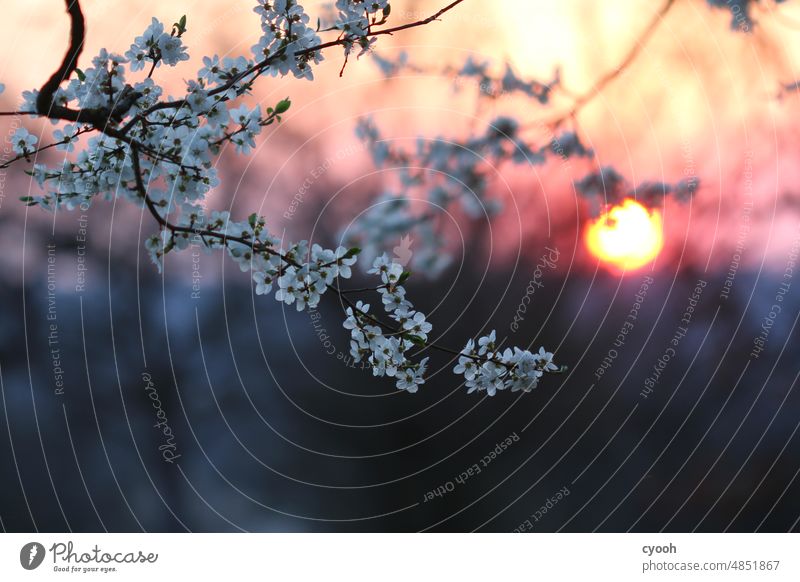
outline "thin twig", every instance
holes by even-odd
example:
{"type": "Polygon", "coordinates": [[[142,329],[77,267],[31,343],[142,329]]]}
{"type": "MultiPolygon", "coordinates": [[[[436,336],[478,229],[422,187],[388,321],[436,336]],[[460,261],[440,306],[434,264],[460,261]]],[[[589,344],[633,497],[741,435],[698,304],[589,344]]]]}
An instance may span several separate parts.
{"type": "Polygon", "coordinates": [[[573,118],[588,104],[603,92],[606,86],[615,80],[634,62],[660,25],[666,16],[675,4],[676,0],[667,0],[641,33],[625,57],[616,67],[597,79],[590,89],[574,99],[570,110],[546,124],[552,127],[558,127],[568,119],[573,118]]]}
{"type": "MultiPolygon", "coordinates": [[[[285,48],[274,53],[242,72],[234,76],[225,83],[208,92],[210,97],[224,92],[232,88],[241,80],[254,73],[259,73],[270,66],[274,61],[284,55],[285,48]]],[[[425,25],[435,20],[465,0],[455,0],[434,14],[422,20],[390,28],[370,32],[365,36],[366,38],[384,35],[391,35],[396,32],[425,25]]],[[[347,36],[327,42],[295,52],[294,56],[306,56],[325,49],[337,46],[342,46],[353,40],[350,36],[347,36]]],[[[183,107],[186,103],[185,99],[158,103],[139,115],[146,116],[158,110],[183,107]]]]}
{"type": "Polygon", "coordinates": [[[11,164],[21,159],[28,159],[32,156],[37,156],[40,152],[68,143],[80,135],[91,131],[91,128],[81,128],[74,133],[74,134],[63,139],[35,149],[35,150],[21,154],[1,164],[0,165],[0,169],[8,168],[11,164]]]}
{"type": "MultiPolygon", "coordinates": [[[[232,242],[244,245],[256,253],[263,253],[279,257],[284,263],[298,268],[302,267],[298,262],[255,239],[229,235],[206,228],[174,224],[161,214],[156,204],[148,194],[144,181],[140,157],[140,150],[157,161],[170,161],[144,144],[125,136],[132,123],[127,124],[122,131],[109,127],[110,115],[103,116],[105,112],[97,109],[76,110],[56,105],[52,99],[61,82],[69,77],[74,71],[83,46],[85,31],[84,21],[78,0],[65,0],[71,20],[71,38],[69,48],[60,67],[43,86],[37,98],[37,113],[53,119],[90,123],[100,132],[126,143],[130,148],[135,188],[150,213],[161,227],[170,231],[173,237],[177,232],[220,240],[225,247],[232,242]]],[[[410,331],[390,325],[359,309],[338,286],[338,278],[337,285],[326,286],[356,312],[391,332],[401,336],[410,335],[410,331]]],[[[392,28],[376,31],[370,30],[367,36],[390,35],[397,32],[430,23],[462,2],[464,0],[455,0],[428,18],[392,28]]],[[[238,81],[254,73],[258,75],[283,53],[279,51],[209,93],[213,95],[223,92],[235,85],[238,81]]],[[[464,353],[426,340],[424,346],[457,356],[464,356],[480,362],[492,362],[504,366],[510,371],[515,367],[495,359],[464,353]]],[[[301,56],[352,41],[350,37],[342,38],[300,51],[294,54],[301,56]]],[[[186,101],[162,102],[136,117],[143,119],[151,112],[161,109],[182,107],[186,101]]]]}

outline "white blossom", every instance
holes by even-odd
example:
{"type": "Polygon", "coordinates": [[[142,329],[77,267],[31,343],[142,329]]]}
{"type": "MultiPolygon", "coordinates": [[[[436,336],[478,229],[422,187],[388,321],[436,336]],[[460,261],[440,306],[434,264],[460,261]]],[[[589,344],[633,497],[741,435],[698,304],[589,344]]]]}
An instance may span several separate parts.
{"type": "Polygon", "coordinates": [[[75,149],[75,140],[76,142],[75,127],[71,124],[66,124],[63,129],[57,129],[53,131],[53,136],[56,142],[65,142],[55,148],[59,150],[70,152],[75,149]]]}
{"type": "Polygon", "coordinates": [[[177,64],[181,61],[188,60],[189,56],[186,52],[186,48],[179,37],[166,34],[162,34],[158,40],[158,46],[160,50],[161,61],[168,65],[173,66],[177,64]]]}
{"type": "Polygon", "coordinates": [[[529,392],[537,387],[541,377],[546,373],[561,370],[553,361],[553,354],[542,348],[536,353],[516,347],[505,349],[501,352],[495,351],[496,335],[494,331],[490,335],[479,338],[478,343],[480,347],[476,352],[474,340],[470,340],[462,351],[457,364],[453,371],[457,374],[463,375],[469,393],[485,391],[489,396],[494,396],[498,391],[508,389],[512,392],[522,391],[529,392]]]}
{"type": "Polygon", "coordinates": [[[492,330],[491,334],[479,338],[478,343],[479,347],[478,354],[483,355],[493,352],[495,349],[496,335],[496,331],[492,330]]]}
{"type": "Polygon", "coordinates": [[[144,68],[146,59],[154,60],[154,51],[158,46],[158,42],[162,34],[164,34],[164,27],[162,23],[155,18],[152,18],[151,23],[142,35],[136,38],[129,50],[125,53],[125,57],[130,61],[130,67],[133,72],[144,68]]]}
{"type": "MultiPolygon", "coordinates": [[[[446,267],[449,259],[432,225],[412,215],[408,195],[388,192],[355,230],[368,249],[363,256],[358,245],[348,243],[332,248],[308,240],[284,241],[270,233],[265,218],[252,213],[246,220],[234,220],[228,211],[205,210],[206,197],[219,183],[216,161],[223,148],[231,143],[237,153],[249,154],[265,126],[279,121],[291,103],[288,98],[271,107],[249,106],[240,101],[261,74],[313,79],[313,67],[322,61],[321,39],[309,15],[297,0],[259,0],[255,9],[261,20],[261,34],[251,56],[205,56],[195,77],[185,80],[183,96],[169,96],[155,72],[162,65],[174,66],[189,58],[184,41],[185,17],[168,31],[156,17],[122,56],[101,48],[84,70],[76,70],[51,96],[58,107],[88,110],[93,115],[51,130],[56,147],[66,154],[54,165],[35,163],[29,173],[43,191],[41,196],[23,198],[46,209],[87,207],[97,198],[124,198],[157,216],[158,230],[147,237],[143,246],[160,272],[168,254],[201,242],[208,251],[224,249],[241,271],[250,274],[256,296],[274,294],[274,299],[299,311],[318,306],[326,292],[333,291],[347,302],[343,327],[349,331],[351,353],[356,361],[367,360],[375,376],[393,378],[398,389],[414,393],[424,383],[430,357],[419,357],[432,346],[427,341],[434,327],[423,312],[414,308],[403,285],[411,273],[380,250],[380,238],[417,228],[422,244],[414,259],[432,274],[446,267]],[[359,300],[352,304],[340,284],[351,276],[360,257],[377,283],[367,290],[380,294],[377,313],[370,312],[370,304],[359,300]],[[97,127],[97,114],[107,120],[107,128],[97,127]],[[126,75],[145,70],[128,82],[126,75]]],[[[526,145],[514,120],[500,117],[481,135],[457,143],[438,140],[422,143],[414,155],[390,148],[369,120],[359,125],[358,132],[370,147],[376,165],[401,165],[402,185],[409,190],[421,183],[410,167],[427,168],[445,178],[431,190],[431,200],[442,207],[459,200],[468,213],[492,212],[493,201],[485,197],[486,179],[471,152],[498,161],[538,163],[549,145],[537,150],[526,145]]],[[[532,390],[543,373],[559,371],[550,352],[507,348],[498,355],[494,333],[469,342],[459,356],[453,372],[463,376],[469,391],[532,390]]],[[[336,0],[336,21],[330,33],[348,57],[353,49],[370,52],[375,42],[374,29],[385,23],[391,12],[388,0],[336,0]]],[[[14,152],[26,158],[37,152],[38,138],[20,127],[10,139],[14,152]]],[[[24,91],[22,109],[35,118],[39,91],[24,91]]],[[[525,93],[532,86],[507,71],[501,82],[525,93]]],[[[578,136],[569,136],[563,147],[580,153],[578,136]]],[[[484,67],[473,64],[461,74],[485,74],[484,67]]]]}
{"type": "Polygon", "coordinates": [[[25,129],[25,128],[21,127],[16,129],[12,137],[12,146],[14,151],[18,154],[23,155],[27,155],[33,152],[38,139],[37,137],[31,134],[25,129]]]}

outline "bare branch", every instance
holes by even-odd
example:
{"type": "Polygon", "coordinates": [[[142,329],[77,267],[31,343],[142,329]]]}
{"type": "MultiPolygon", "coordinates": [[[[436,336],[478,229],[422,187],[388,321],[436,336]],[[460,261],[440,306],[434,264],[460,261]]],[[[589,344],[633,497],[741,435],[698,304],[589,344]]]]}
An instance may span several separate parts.
{"type": "Polygon", "coordinates": [[[602,93],[606,86],[616,79],[634,62],[660,25],[666,16],[675,4],[675,0],[667,0],[639,36],[625,57],[613,70],[609,71],[598,79],[587,92],[575,98],[570,110],[549,123],[549,125],[556,127],[566,120],[575,117],[580,110],[602,93]]]}
{"type": "MultiPolygon", "coordinates": [[[[277,51],[231,79],[208,93],[212,96],[222,93],[232,88],[236,83],[254,73],[259,73],[270,66],[275,60],[283,56],[284,51],[277,51]]],[[[370,30],[365,36],[367,38],[382,35],[391,35],[396,32],[425,25],[432,22],[465,0],[456,0],[431,16],[421,20],[391,28],[374,31],[370,30]]],[[[343,37],[338,39],[307,48],[296,52],[294,56],[305,56],[331,47],[342,46],[353,40],[349,37],[343,37]]],[[[162,102],[155,105],[139,115],[146,116],[151,113],[158,110],[183,107],[186,103],[185,99],[176,101],[162,102]]]]}

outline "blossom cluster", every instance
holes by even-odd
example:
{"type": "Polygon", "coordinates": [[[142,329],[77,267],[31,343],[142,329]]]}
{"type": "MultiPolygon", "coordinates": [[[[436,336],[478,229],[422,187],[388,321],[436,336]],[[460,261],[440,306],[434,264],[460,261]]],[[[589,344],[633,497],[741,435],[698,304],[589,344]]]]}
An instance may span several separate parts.
{"type": "Polygon", "coordinates": [[[685,201],[693,197],[699,186],[699,180],[695,175],[674,183],[654,182],[644,182],[635,187],[628,184],[624,177],[612,167],[604,166],[575,182],[575,188],[593,204],[589,208],[595,216],[604,205],[615,205],[627,198],[632,198],[640,201],[644,204],[651,206],[661,203],[664,197],[671,195],[680,201],[685,201]]]}
{"type": "Polygon", "coordinates": [[[434,226],[438,212],[447,211],[457,203],[471,219],[494,216],[502,210],[502,202],[489,195],[493,174],[505,163],[518,166],[543,165],[551,157],[569,155],[591,158],[593,152],[583,145],[575,132],[565,132],[541,146],[532,146],[524,136],[518,121],[510,117],[499,117],[490,122],[484,133],[459,140],[441,138],[418,141],[415,152],[390,146],[371,119],[361,119],[357,127],[357,136],[366,143],[376,167],[396,169],[399,185],[396,191],[388,190],[344,233],[348,242],[366,249],[382,248],[402,234],[413,232],[425,250],[414,255],[414,267],[435,275],[448,265],[451,258],[441,234],[434,226]],[[427,199],[429,208],[438,209],[420,214],[409,202],[414,190],[420,191],[417,198],[427,199]]]}
{"type": "MultiPolygon", "coordinates": [[[[377,168],[396,168],[401,188],[385,190],[346,233],[348,241],[368,249],[380,249],[399,236],[412,232],[426,250],[414,255],[414,267],[436,275],[453,260],[443,231],[435,226],[441,212],[451,212],[452,203],[458,201],[468,217],[474,220],[491,217],[503,208],[498,200],[487,196],[491,183],[491,176],[502,163],[535,166],[544,165],[550,157],[559,157],[563,163],[570,159],[594,159],[594,151],[582,143],[575,122],[572,130],[559,130],[569,118],[570,114],[524,127],[514,118],[499,115],[490,123],[485,133],[462,140],[439,139],[418,143],[415,152],[402,151],[392,147],[368,118],[357,126],[357,134],[369,147],[377,168]],[[536,129],[546,137],[545,145],[531,145],[531,138],[524,132],[536,129]],[[411,198],[427,200],[426,210],[419,212],[420,206],[411,204],[411,198]],[[415,189],[422,191],[417,197],[408,194],[415,189]]],[[[478,101],[516,95],[542,106],[550,105],[555,91],[562,87],[558,69],[550,82],[521,78],[508,63],[499,75],[490,62],[470,56],[460,68],[437,64],[432,67],[411,63],[406,52],[400,52],[394,59],[373,53],[373,60],[388,79],[406,71],[454,79],[454,87],[459,90],[465,83],[477,89],[478,101]]],[[[699,185],[698,178],[692,175],[675,183],[648,181],[633,187],[612,167],[603,167],[590,172],[574,183],[576,191],[588,199],[590,214],[597,215],[604,205],[616,203],[629,196],[649,205],[659,204],[669,194],[679,201],[686,201],[694,195],[699,185]]],[[[720,2],[708,0],[711,5],[725,5],[734,13],[734,18],[741,17],[755,0],[720,2]]],[[[573,95],[573,107],[579,106],[573,95]]]]}
{"type": "Polygon", "coordinates": [[[385,254],[375,259],[368,273],[379,276],[382,284],[377,289],[381,295],[385,314],[396,323],[396,328],[390,328],[368,312],[371,306],[360,301],[346,310],[347,318],[343,325],[351,334],[351,354],[356,362],[366,359],[376,376],[387,376],[395,378],[397,388],[414,393],[423,382],[428,360],[427,356],[417,363],[406,358],[406,353],[416,345],[425,345],[432,328],[424,313],[413,309],[412,303],[408,300],[402,283],[408,275],[400,264],[392,261],[385,254]]]}
{"type": "Polygon", "coordinates": [[[257,44],[251,48],[256,60],[274,59],[274,65],[267,70],[273,76],[284,76],[290,73],[299,78],[313,79],[311,64],[317,64],[323,60],[321,52],[313,49],[322,43],[314,28],[308,27],[309,17],[302,6],[295,0],[258,0],[258,4],[253,10],[261,16],[261,26],[263,33],[257,44]]]}
{"type": "Polygon", "coordinates": [[[337,278],[349,279],[352,273],[351,267],[356,261],[357,249],[346,249],[340,246],[335,250],[323,249],[319,244],[313,244],[309,252],[307,240],[293,245],[286,251],[281,250],[277,255],[272,255],[267,259],[261,259],[254,267],[253,279],[257,283],[256,294],[268,294],[276,280],[278,288],[274,298],[288,305],[295,305],[298,312],[308,308],[316,308],[321,297],[337,278]],[[307,256],[309,260],[299,263],[300,259],[307,256]],[[290,264],[285,264],[287,258],[290,264]]]}
{"type": "Polygon", "coordinates": [[[36,136],[32,135],[28,130],[23,127],[19,127],[15,131],[11,139],[12,148],[14,152],[20,155],[27,156],[35,152],[35,146],[38,140],[36,136]]]}
{"type": "MultiPolygon", "coordinates": [[[[251,153],[263,128],[279,120],[290,104],[288,98],[262,112],[261,106],[233,103],[249,92],[254,79],[262,73],[313,79],[311,65],[322,61],[321,51],[314,49],[323,42],[309,24],[309,16],[296,0],[260,0],[254,10],[261,16],[263,34],[253,49],[254,58],[206,56],[195,78],[187,79],[185,95],[180,99],[164,95],[164,90],[151,76],[160,65],[174,66],[189,58],[182,38],[187,29],[184,16],[168,30],[156,17],[122,56],[102,49],[86,70],[77,70],[66,86],[58,87],[53,96],[54,105],[101,112],[116,135],[110,137],[107,130],[79,145],[80,136],[92,127],[89,123],[66,124],[54,131],[54,146],[68,153],[78,149],[75,159],[65,158],[60,166],[50,167],[37,163],[30,172],[46,193],[28,201],[46,208],[88,206],[96,195],[111,197],[121,195],[142,205],[149,199],[163,216],[175,212],[175,222],[182,228],[202,228],[200,206],[206,195],[219,183],[213,159],[229,143],[240,154],[251,153]],[[148,77],[129,83],[127,74],[149,68],[148,77]],[[141,155],[139,171],[134,171],[131,148],[134,143],[141,155]],[[146,198],[136,183],[137,172],[146,186],[146,198]]],[[[388,2],[338,1],[340,19],[337,25],[347,54],[354,38],[364,38],[380,11],[382,24],[389,13],[388,2]]],[[[21,128],[15,134],[11,144],[18,155],[27,158],[36,154],[37,138],[21,128]]],[[[168,252],[175,245],[171,233],[162,233],[160,244],[149,243],[156,254],[168,252]]],[[[38,90],[24,92],[24,111],[37,113],[38,90]]]]}
{"type": "MultiPolygon", "coordinates": [[[[252,79],[245,74],[255,63],[242,57],[230,58],[206,57],[197,77],[186,82],[186,98],[175,107],[160,107],[163,90],[150,76],[133,84],[126,83],[126,71],[139,69],[144,60],[172,65],[183,59],[163,50],[155,51],[154,47],[165,38],[162,24],[155,19],[124,57],[103,50],[92,61],[92,66],[57,91],[56,99],[60,105],[76,104],[80,109],[106,110],[118,133],[125,131],[124,140],[101,133],[90,138],[74,157],[64,157],[60,166],[50,167],[37,162],[30,173],[46,193],[31,200],[46,208],[88,206],[95,196],[122,196],[141,205],[148,199],[163,217],[175,212],[175,223],[182,228],[204,228],[202,203],[206,195],[219,183],[213,158],[229,143],[238,153],[247,154],[255,147],[255,138],[290,108],[290,102],[287,98],[262,112],[261,105],[249,106],[232,102],[248,91],[252,79]],[[133,166],[132,143],[141,154],[138,173],[133,166]],[[137,186],[137,172],[145,185],[146,195],[137,186]]],[[[53,131],[54,145],[67,152],[73,151],[82,134],[92,129],[90,123],[65,124],[53,131]]],[[[13,145],[17,153],[28,156],[35,152],[36,138],[20,127],[15,134],[13,145]]],[[[161,243],[150,242],[148,246],[158,258],[178,245],[170,232],[160,234],[161,243]]],[[[26,105],[35,111],[38,90],[25,93],[26,105]]]]}
{"type": "Polygon", "coordinates": [[[163,23],[153,17],[151,24],[141,36],[137,37],[129,50],[125,53],[125,57],[130,64],[131,71],[137,71],[143,69],[148,61],[152,63],[152,67],[158,67],[162,62],[167,65],[173,66],[182,61],[190,59],[180,37],[185,26],[185,16],[182,20],[183,24],[174,26],[171,33],[165,32],[163,23]]]}
{"type": "MultiPolygon", "coordinates": [[[[318,31],[309,27],[309,17],[297,0],[259,0],[255,10],[260,15],[263,34],[252,52],[255,58],[206,56],[199,71],[185,81],[185,92],[179,97],[168,95],[152,76],[160,66],[175,66],[189,58],[183,39],[187,30],[184,16],[169,29],[155,18],[122,56],[101,49],[85,70],[76,69],[45,101],[72,115],[54,114],[53,124],[52,142],[43,144],[25,128],[17,128],[10,141],[17,158],[35,162],[29,172],[44,192],[39,196],[24,196],[22,201],[48,209],[87,207],[97,198],[125,198],[151,213],[161,228],[144,242],[151,259],[162,270],[167,253],[201,243],[209,251],[224,250],[243,272],[250,272],[257,296],[274,292],[275,299],[300,311],[316,308],[325,292],[333,291],[350,304],[344,326],[350,330],[352,355],[358,360],[367,359],[375,375],[393,377],[399,389],[414,393],[423,382],[429,358],[413,361],[409,353],[414,348],[438,347],[428,340],[432,327],[424,313],[413,308],[402,285],[410,274],[385,255],[374,258],[369,273],[380,278],[381,320],[363,302],[351,303],[339,282],[351,277],[361,249],[352,245],[328,249],[308,241],[287,243],[269,234],[265,218],[252,213],[246,220],[233,220],[228,211],[206,211],[205,198],[219,183],[215,160],[226,146],[246,155],[256,147],[256,138],[269,126],[280,121],[292,103],[287,98],[266,109],[241,102],[258,76],[265,74],[313,79],[312,66],[322,60],[318,31]],[[36,155],[52,147],[65,153],[60,163],[51,166],[38,162],[36,155]]],[[[484,135],[450,146],[441,141],[421,142],[419,156],[424,165],[448,177],[430,195],[444,205],[459,199],[470,209],[469,196],[479,196],[478,208],[493,204],[483,198],[486,168],[476,166],[475,155],[521,163],[544,157],[547,148],[531,149],[520,137],[514,121],[501,118],[484,135]]],[[[374,41],[371,28],[384,23],[391,10],[386,0],[336,0],[338,16],[332,28],[347,57],[354,46],[369,51],[374,41]]],[[[552,371],[538,355],[533,364],[522,349],[496,355],[493,351],[475,355],[483,366],[504,365],[503,382],[519,390],[533,370],[552,371]]],[[[411,161],[403,153],[382,147],[377,130],[367,124],[361,128],[381,163],[399,163],[411,161]]],[[[48,115],[37,90],[23,92],[24,113],[48,115]]],[[[468,378],[468,387],[494,394],[480,373],[468,378]]],[[[435,244],[414,254],[433,265],[440,255],[435,244]]],[[[421,176],[408,171],[402,181],[408,186],[421,185],[421,176]]],[[[435,237],[429,224],[420,223],[419,228],[435,237]]]]}
{"type": "Polygon", "coordinates": [[[391,11],[388,0],[336,0],[335,6],[338,12],[338,17],[334,26],[345,35],[345,56],[349,55],[354,45],[358,45],[361,50],[358,56],[370,51],[377,39],[367,37],[372,25],[385,23],[391,11]],[[376,17],[380,11],[381,19],[376,17]]]}
{"type": "Polygon", "coordinates": [[[446,66],[440,69],[432,70],[411,62],[406,51],[400,51],[394,59],[375,52],[372,53],[372,59],[386,78],[390,78],[404,71],[419,73],[434,74],[447,78],[453,78],[453,88],[457,91],[467,86],[476,88],[478,97],[496,99],[503,96],[519,95],[536,100],[541,105],[549,105],[553,91],[561,84],[560,74],[558,69],[551,80],[546,82],[535,79],[523,79],[508,62],[506,64],[502,74],[498,75],[492,69],[492,62],[485,60],[478,60],[472,56],[468,56],[464,64],[459,67],[446,66]]]}
{"type": "Polygon", "coordinates": [[[561,370],[553,361],[553,355],[542,347],[537,354],[517,347],[501,349],[497,346],[496,332],[493,330],[490,334],[479,338],[476,347],[475,340],[469,340],[462,352],[454,372],[464,376],[468,393],[485,391],[489,396],[494,396],[498,390],[504,390],[529,392],[536,388],[540,379],[546,373],[561,370]]]}

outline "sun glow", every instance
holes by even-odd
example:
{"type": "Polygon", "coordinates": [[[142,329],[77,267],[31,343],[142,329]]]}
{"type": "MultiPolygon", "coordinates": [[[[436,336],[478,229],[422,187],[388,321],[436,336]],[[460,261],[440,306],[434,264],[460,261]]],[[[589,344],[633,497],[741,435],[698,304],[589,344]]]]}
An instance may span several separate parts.
{"type": "Polygon", "coordinates": [[[661,214],[657,210],[649,211],[635,200],[627,199],[620,204],[611,208],[587,226],[585,237],[587,246],[591,253],[605,263],[626,270],[636,269],[650,262],[656,257],[663,247],[663,238],[661,214]]]}

